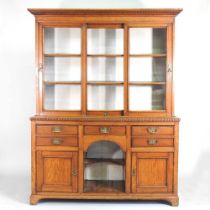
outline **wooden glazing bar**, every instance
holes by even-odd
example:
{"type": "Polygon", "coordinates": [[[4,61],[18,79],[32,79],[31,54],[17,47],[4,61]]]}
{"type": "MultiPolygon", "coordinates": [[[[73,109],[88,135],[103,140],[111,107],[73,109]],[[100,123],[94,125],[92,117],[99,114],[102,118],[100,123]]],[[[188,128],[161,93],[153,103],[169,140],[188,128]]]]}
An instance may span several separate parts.
{"type": "Polygon", "coordinates": [[[114,57],[112,58],[117,57],[122,57],[125,55],[121,54],[89,54],[86,56],[91,57],[114,57]]]}
{"type": "Polygon", "coordinates": [[[167,83],[165,82],[129,82],[129,85],[164,85],[167,83]]]}
{"type": "Polygon", "coordinates": [[[130,57],[166,57],[166,54],[129,54],[130,57]]]}
{"type": "Polygon", "coordinates": [[[55,84],[64,85],[81,85],[81,82],[77,81],[54,81],[56,82],[50,81],[45,81],[44,83],[48,85],[57,85],[55,84]]]}
{"type": "Polygon", "coordinates": [[[124,83],[125,82],[121,82],[115,81],[117,82],[113,81],[88,81],[87,83],[90,85],[123,85],[124,83]]]}
{"type": "Polygon", "coordinates": [[[44,54],[45,57],[79,57],[82,55],[80,54],[64,54],[56,53],[54,54],[44,54]]]}
{"type": "Polygon", "coordinates": [[[124,115],[127,115],[128,114],[129,106],[129,99],[128,82],[128,69],[129,63],[128,65],[129,59],[128,61],[129,47],[129,29],[127,25],[125,23],[124,28],[124,115]]]}
{"type": "Polygon", "coordinates": [[[81,76],[82,86],[81,103],[82,107],[82,114],[85,115],[86,115],[87,109],[87,26],[85,23],[82,27],[81,40],[81,49],[82,57],[81,62],[82,72],[81,76]]]}

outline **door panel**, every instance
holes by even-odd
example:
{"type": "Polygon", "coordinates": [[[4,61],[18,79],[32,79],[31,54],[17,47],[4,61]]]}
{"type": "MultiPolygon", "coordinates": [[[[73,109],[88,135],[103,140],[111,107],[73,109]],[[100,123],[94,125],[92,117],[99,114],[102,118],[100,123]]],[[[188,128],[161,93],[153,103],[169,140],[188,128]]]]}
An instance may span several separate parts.
{"type": "Polygon", "coordinates": [[[37,154],[37,191],[60,192],[77,192],[77,170],[78,165],[77,156],[77,152],[64,152],[44,151],[38,151],[37,154]]]}
{"type": "Polygon", "coordinates": [[[139,193],[163,193],[172,192],[172,182],[173,176],[172,178],[173,166],[173,153],[133,153],[132,156],[132,192],[139,193]]]}

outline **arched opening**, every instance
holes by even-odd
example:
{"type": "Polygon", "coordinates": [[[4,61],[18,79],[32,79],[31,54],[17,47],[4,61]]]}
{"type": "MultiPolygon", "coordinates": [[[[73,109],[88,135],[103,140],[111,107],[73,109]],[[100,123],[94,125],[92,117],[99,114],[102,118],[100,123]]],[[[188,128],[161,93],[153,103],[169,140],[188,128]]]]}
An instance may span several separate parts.
{"type": "Polygon", "coordinates": [[[110,141],[103,140],[93,143],[84,154],[84,192],[125,192],[125,154],[121,149],[119,145],[110,141]]]}

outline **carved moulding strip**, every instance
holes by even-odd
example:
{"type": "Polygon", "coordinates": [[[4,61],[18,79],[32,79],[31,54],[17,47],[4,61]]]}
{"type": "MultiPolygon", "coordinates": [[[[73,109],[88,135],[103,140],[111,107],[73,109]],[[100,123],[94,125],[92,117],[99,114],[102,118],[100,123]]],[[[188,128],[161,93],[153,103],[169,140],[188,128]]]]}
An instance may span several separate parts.
{"type": "Polygon", "coordinates": [[[180,120],[179,118],[173,117],[161,117],[157,118],[147,117],[60,117],[38,116],[34,116],[30,118],[32,122],[33,121],[67,121],[90,122],[96,121],[101,122],[140,122],[179,122],[180,120]]]}
{"type": "Polygon", "coordinates": [[[128,16],[126,15],[133,16],[174,16],[178,14],[183,10],[181,9],[33,9],[29,8],[28,11],[35,15],[61,15],[76,16],[80,16],[91,15],[91,16],[95,15],[99,16],[104,15],[109,15],[114,16],[112,15],[121,16],[128,16]]]}

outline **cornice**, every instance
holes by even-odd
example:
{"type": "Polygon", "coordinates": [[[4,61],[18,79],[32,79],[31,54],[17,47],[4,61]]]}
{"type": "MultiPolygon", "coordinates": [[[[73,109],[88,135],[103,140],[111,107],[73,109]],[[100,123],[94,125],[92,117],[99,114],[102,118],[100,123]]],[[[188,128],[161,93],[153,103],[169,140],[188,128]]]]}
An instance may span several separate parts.
{"type": "Polygon", "coordinates": [[[156,118],[150,117],[73,117],[47,116],[34,116],[30,118],[33,121],[67,121],[86,122],[179,122],[180,120],[179,118],[175,117],[154,117],[156,118]]]}
{"type": "Polygon", "coordinates": [[[56,8],[52,9],[46,8],[30,8],[27,10],[31,13],[36,16],[45,15],[55,15],[74,16],[90,16],[88,15],[95,16],[99,16],[103,15],[108,16],[135,16],[175,16],[180,13],[183,9],[171,9],[173,8],[167,9],[157,9],[151,8],[153,9],[148,8],[140,9],[113,9],[109,8],[103,9],[60,9],[56,8]]]}

